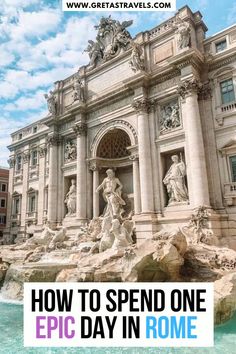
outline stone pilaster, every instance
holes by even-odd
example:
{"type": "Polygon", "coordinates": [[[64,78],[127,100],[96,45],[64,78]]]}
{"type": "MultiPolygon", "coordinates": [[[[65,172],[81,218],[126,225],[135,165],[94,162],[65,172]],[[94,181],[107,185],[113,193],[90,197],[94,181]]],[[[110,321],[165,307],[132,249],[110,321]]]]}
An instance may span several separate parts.
{"type": "Polygon", "coordinates": [[[133,164],[133,185],[134,203],[134,212],[135,214],[139,214],[141,211],[141,201],[140,184],[139,169],[139,165],[138,154],[133,154],[130,156],[130,160],[132,160],[133,164]]]}
{"type": "Polygon", "coordinates": [[[152,173],[151,154],[150,142],[149,125],[149,113],[153,103],[146,98],[134,99],[133,106],[136,110],[138,121],[138,138],[139,160],[140,183],[141,197],[141,209],[142,213],[149,213],[154,211],[153,185],[152,173]]]}
{"type": "MultiPolygon", "coordinates": [[[[7,219],[6,228],[8,229],[8,233],[11,225],[12,206],[12,195],[14,190],[13,187],[14,172],[15,164],[15,157],[13,156],[11,156],[8,161],[9,167],[10,167],[9,172],[9,178],[8,189],[8,193],[7,212],[7,219]]],[[[8,237],[10,236],[8,235],[7,235],[8,237]]]]}
{"type": "Polygon", "coordinates": [[[38,223],[39,225],[43,224],[44,210],[44,197],[45,197],[44,193],[45,189],[45,172],[46,164],[45,160],[47,148],[46,146],[40,146],[38,149],[38,154],[39,174],[39,184],[38,203],[38,223]]]}
{"type": "Polygon", "coordinates": [[[87,127],[85,123],[81,122],[76,122],[73,129],[77,136],[77,211],[76,215],[78,220],[86,220],[87,216],[87,197],[86,193],[87,185],[87,176],[86,153],[86,139],[87,127]]]}
{"type": "Polygon", "coordinates": [[[178,89],[178,91],[182,99],[182,106],[184,126],[186,137],[186,152],[185,150],[187,165],[187,171],[189,194],[190,204],[194,207],[201,205],[210,206],[206,164],[205,155],[201,122],[198,101],[198,93],[202,86],[198,80],[194,79],[190,79],[182,82],[178,89]]]}
{"type": "Polygon", "coordinates": [[[58,178],[57,174],[58,168],[58,146],[60,142],[59,136],[55,133],[48,135],[49,160],[49,172],[48,193],[48,221],[52,226],[56,225],[57,221],[57,206],[56,208],[58,201],[58,178]]]}
{"type": "Polygon", "coordinates": [[[30,157],[30,153],[28,150],[24,152],[22,156],[23,168],[23,176],[22,183],[23,183],[22,187],[22,191],[21,210],[21,226],[24,227],[25,225],[25,220],[27,216],[27,212],[28,212],[27,208],[28,200],[27,202],[28,197],[27,190],[28,192],[28,187],[29,169],[30,157]]]}

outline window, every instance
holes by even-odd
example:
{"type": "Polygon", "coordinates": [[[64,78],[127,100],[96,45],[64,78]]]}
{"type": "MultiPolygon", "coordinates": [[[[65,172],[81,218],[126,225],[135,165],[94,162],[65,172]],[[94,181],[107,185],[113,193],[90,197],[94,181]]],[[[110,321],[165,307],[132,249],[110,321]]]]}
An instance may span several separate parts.
{"type": "Polygon", "coordinates": [[[7,184],[3,183],[1,185],[1,192],[6,192],[7,190],[7,184]]]}
{"type": "Polygon", "coordinates": [[[20,141],[22,138],[22,133],[19,133],[18,137],[20,141]]]}
{"type": "Polygon", "coordinates": [[[37,150],[33,150],[35,151],[32,151],[31,156],[31,164],[32,166],[36,166],[37,164],[37,150]]]}
{"type": "Polygon", "coordinates": [[[14,214],[19,214],[20,210],[20,198],[16,198],[14,199],[13,208],[14,214]]]}
{"type": "Polygon", "coordinates": [[[33,127],[33,133],[36,133],[37,131],[37,126],[33,127]]]}
{"type": "Polygon", "coordinates": [[[22,164],[22,159],[21,155],[18,155],[16,159],[16,169],[17,171],[21,170],[22,164]]]}
{"type": "Polygon", "coordinates": [[[31,195],[29,198],[29,212],[35,212],[36,208],[36,197],[35,195],[31,195]]]}
{"type": "Polygon", "coordinates": [[[0,214],[0,223],[1,225],[5,225],[6,223],[6,215],[4,214],[0,214]]]}
{"type": "Polygon", "coordinates": [[[216,48],[216,51],[217,53],[222,51],[226,49],[227,48],[227,44],[226,39],[223,40],[215,44],[216,48]]]}
{"type": "Polygon", "coordinates": [[[231,171],[232,179],[233,182],[236,182],[236,155],[234,156],[232,156],[229,158],[230,160],[231,171]]]}
{"type": "Polygon", "coordinates": [[[231,78],[220,83],[221,92],[222,104],[225,104],[231,102],[235,100],[235,96],[234,91],[233,81],[231,78]]]}
{"type": "Polygon", "coordinates": [[[5,198],[1,198],[0,201],[0,206],[1,208],[5,208],[6,206],[6,199],[5,198]]]}

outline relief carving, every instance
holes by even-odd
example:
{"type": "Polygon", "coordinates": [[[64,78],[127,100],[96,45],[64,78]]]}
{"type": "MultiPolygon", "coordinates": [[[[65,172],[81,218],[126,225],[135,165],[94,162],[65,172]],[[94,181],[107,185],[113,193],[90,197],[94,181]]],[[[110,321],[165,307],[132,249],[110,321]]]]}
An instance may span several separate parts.
{"type": "Polygon", "coordinates": [[[65,149],[64,158],[66,163],[71,162],[75,160],[76,160],[77,155],[77,151],[76,142],[71,140],[67,140],[65,144],[65,149]]]}
{"type": "Polygon", "coordinates": [[[179,105],[177,100],[175,100],[166,105],[161,107],[160,129],[160,132],[163,133],[172,130],[181,126],[181,122],[179,105]]]}

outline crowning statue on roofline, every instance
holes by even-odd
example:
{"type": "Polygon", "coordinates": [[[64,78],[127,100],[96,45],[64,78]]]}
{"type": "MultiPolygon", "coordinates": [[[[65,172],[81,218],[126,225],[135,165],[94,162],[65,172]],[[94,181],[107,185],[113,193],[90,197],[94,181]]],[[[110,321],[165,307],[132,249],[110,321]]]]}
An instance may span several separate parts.
{"type": "Polygon", "coordinates": [[[130,46],[132,39],[130,33],[125,29],[129,26],[134,22],[132,20],[128,21],[124,21],[121,23],[117,20],[113,20],[110,16],[107,18],[101,17],[99,25],[94,28],[98,30],[95,42],[91,40],[88,41],[88,46],[85,50],[85,52],[88,52],[90,60],[88,69],[93,69],[99,64],[113,58],[121,52],[127,50],[130,46]]]}

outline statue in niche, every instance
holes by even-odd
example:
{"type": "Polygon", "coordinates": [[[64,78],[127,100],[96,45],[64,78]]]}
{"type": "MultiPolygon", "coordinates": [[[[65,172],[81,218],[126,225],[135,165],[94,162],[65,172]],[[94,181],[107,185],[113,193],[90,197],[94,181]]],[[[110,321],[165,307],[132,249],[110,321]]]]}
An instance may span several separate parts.
{"type": "Polygon", "coordinates": [[[167,105],[162,108],[160,124],[160,131],[163,132],[171,130],[177,128],[181,125],[180,119],[180,115],[178,102],[173,102],[167,105]]]}
{"type": "Polygon", "coordinates": [[[84,85],[82,81],[81,81],[79,77],[75,77],[74,80],[73,88],[74,90],[73,97],[75,102],[77,100],[81,102],[84,102],[85,99],[84,94],[84,85]]]}
{"type": "Polygon", "coordinates": [[[107,176],[103,181],[96,191],[98,193],[102,188],[103,190],[103,197],[105,201],[107,204],[104,210],[103,217],[109,216],[113,219],[115,217],[121,217],[121,216],[124,211],[122,207],[122,206],[126,205],[125,201],[122,199],[121,195],[123,186],[118,178],[115,177],[115,172],[111,169],[106,170],[107,176]]]}
{"type": "Polygon", "coordinates": [[[66,193],[66,198],[64,202],[65,202],[68,212],[66,216],[74,216],[76,212],[76,188],[75,179],[72,179],[71,181],[71,185],[67,194],[66,193]]]}
{"type": "Polygon", "coordinates": [[[65,147],[65,162],[70,162],[75,160],[77,156],[77,150],[76,145],[75,143],[71,141],[67,141],[65,147]]]}
{"type": "Polygon", "coordinates": [[[182,157],[180,154],[180,162],[178,155],[174,155],[170,157],[173,162],[166,174],[163,180],[163,182],[166,186],[169,199],[168,201],[168,205],[174,205],[179,203],[188,202],[188,191],[185,183],[186,169],[184,162],[182,161],[182,157]]]}
{"type": "Polygon", "coordinates": [[[52,90],[51,92],[50,90],[49,94],[44,94],[44,96],[47,101],[48,109],[49,113],[53,115],[54,116],[56,115],[57,105],[55,96],[52,90]]]}
{"type": "Polygon", "coordinates": [[[137,43],[133,42],[131,43],[132,49],[131,57],[129,63],[131,67],[131,68],[134,72],[139,71],[145,70],[144,69],[144,61],[142,47],[137,43]]]}
{"type": "Polygon", "coordinates": [[[190,24],[186,21],[184,21],[180,18],[177,18],[177,23],[176,21],[177,28],[176,32],[177,36],[177,44],[179,49],[182,49],[187,48],[190,46],[191,36],[190,24]]]}

